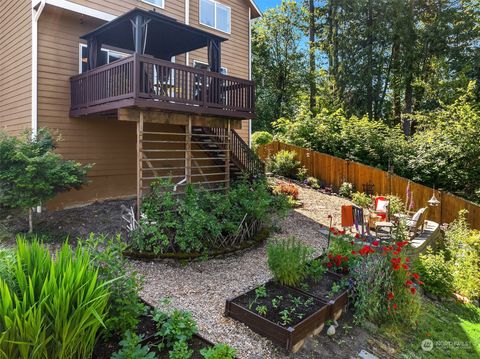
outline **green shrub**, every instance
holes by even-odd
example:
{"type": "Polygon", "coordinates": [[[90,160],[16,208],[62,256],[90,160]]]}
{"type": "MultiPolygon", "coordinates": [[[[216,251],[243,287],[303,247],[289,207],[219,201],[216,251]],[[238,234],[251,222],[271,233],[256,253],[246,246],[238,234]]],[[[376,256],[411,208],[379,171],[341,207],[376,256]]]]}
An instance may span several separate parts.
{"type": "Polygon", "coordinates": [[[356,205],[363,208],[369,208],[372,204],[372,198],[368,195],[362,192],[356,192],[352,194],[352,202],[356,205]]]}
{"type": "Polygon", "coordinates": [[[225,244],[221,239],[235,234],[238,230],[239,226],[245,219],[249,221],[257,220],[263,222],[269,220],[273,208],[280,213],[287,209],[286,199],[281,196],[272,196],[264,180],[252,183],[240,182],[236,184],[226,193],[214,192],[187,186],[185,196],[180,196],[173,194],[171,182],[162,180],[152,182],[150,192],[145,198],[142,204],[142,216],[136,229],[130,233],[132,249],[141,252],[166,253],[179,252],[183,253],[202,252],[224,248],[225,244]]]}
{"type": "Polygon", "coordinates": [[[139,293],[142,288],[142,278],[136,273],[127,259],[122,255],[127,246],[122,239],[120,235],[110,238],[103,235],[98,235],[90,234],[89,238],[79,243],[91,254],[92,262],[99,272],[99,278],[104,281],[108,281],[110,293],[109,304],[109,311],[105,323],[108,335],[113,334],[121,335],[126,332],[135,330],[139,322],[140,315],[144,314],[146,309],[139,297],[139,293]]]}
{"type": "Polygon", "coordinates": [[[320,189],[320,185],[318,179],[314,177],[307,177],[306,180],[306,184],[314,189],[320,189]]]}
{"type": "Polygon", "coordinates": [[[13,292],[18,293],[18,287],[15,280],[16,257],[14,251],[9,249],[0,249],[0,277],[8,286],[13,292]]]}
{"type": "Polygon", "coordinates": [[[297,178],[298,172],[301,167],[300,162],[296,158],[296,153],[292,151],[282,150],[277,153],[272,157],[267,160],[266,165],[266,170],[280,176],[291,178],[297,178]]]}
{"type": "Polygon", "coordinates": [[[415,262],[415,266],[416,270],[420,275],[424,284],[424,290],[434,295],[445,297],[451,296],[453,292],[453,285],[454,281],[451,264],[446,261],[443,251],[434,254],[430,247],[426,252],[419,255],[415,262]]]}
{"type": "Polygon", "coordinates": [[[205,348],[200,351],[201,355],[206,359],[233,359],[237,356],[236,350],[230,347],[226,344],[216,344],[214,347],[210,348],[205,348]]]}
{"type": "Polygon", "coordinates": [[[339,195],[345,197],[350,198],[352,195],[353,190],[353,186],[351,183],[347,182],[343,182],[339,189],[339,195]]]}
{"type": "Polygon", "coordinates": [[[388,210],[389,214],[390,217],[394,214],[400,213],[404,213],[405,211],[405,205],[403,201],[400,197],[393,195],[389,195],[385,197],[389,200],[388,210]]]}
{"type": "Polygon", "coordinates": [[[55,255],[55,260],[48,250],[35,240],[31,245],[19,236],[17,243],[15,278],[15,285],[21,295],[17,294],[4,280],[0,279],[0,327],[2,331],[0,338],[0,354],[6,358],[87,358],[91,356],[97,337],[98,332],[106,318],[109,295],[108,289],[109,283],[101,283],[98,277],[98,271],[90,263],[91,259],[87,252],[80,247],[73,251],[66,243],[55,255]]]}
{"type": "Polygon", "coordinates": [[[273,135],[265,131],[257,131],[252,134],[251,140],[252,148],[256,151],[260,145],[265,145],[271,143],[273,140],[273,135]]]}
{"type": "Polygon", "coordinates": [[[457,220],[451,223],[445,234],[446,248],[446,253],[453,269],[454,287],[455,291],[460,294],[472,299],[480,298],[480,231],[470,229],[466,221],[466,211],[461,211],[457,220]]]}
{"type": "Polygon", "coordinates": [[[156,355],[152,352],[150,352],[150,346],[142,346],[141,341],[143,340],[143,336],[138,336],[137,334],[127,331],[124,336],[124,337],[120,343],[121,349],[118,351],[112,354],[111,359],[157,359],[156,355]]]}
{"type": "Polygon", "coordinates": [[[267,247],[268,265],[276,281],[284,285],[297,286],[300,284],[307,274],[307,264],[312,253],[312,250],[293,237],[288,237],[288,238],[273,240],[269,242],[267,247]]]}
{"type": "Polygon", "coordinates": [[[32,213],[31,208],[45,203],[59,193],[67,191],[73,188],[79,188],[86,183],[86,174],[91,166],[83,166],[74,161],[63,160],[61,156],[53,150],[56,146],[53,138],[47,130],[41,128],[33,138],[29,132],[20,138],[0,133],[0,207],[13,208],[19,208],[29,212],[29,230],[33,231],[32,213]]]}
{"type": "MultiPolygon", "coordinates": [[[[162,342],[160,345],[161,348],[173,349],[177,342],[183,342],[188,343],[192,338],[194,334],[198,333],[198,328],[191,315],[191,313],[175,309],[171,311],[163,311],[156,309],[153,317],[157,326],[157,335],[162,336],[162,342]]],[[[179,346],[178,350],[182,349],[179,346]]]]}
{"type": "Polygon", "coordinates": [[[193,354],[193,350],[189,348],[188,343],[184,341],[179,341],[175,342],[171,351],[169,351],[169,359],[187,359],[191,358],[193,354]]]}

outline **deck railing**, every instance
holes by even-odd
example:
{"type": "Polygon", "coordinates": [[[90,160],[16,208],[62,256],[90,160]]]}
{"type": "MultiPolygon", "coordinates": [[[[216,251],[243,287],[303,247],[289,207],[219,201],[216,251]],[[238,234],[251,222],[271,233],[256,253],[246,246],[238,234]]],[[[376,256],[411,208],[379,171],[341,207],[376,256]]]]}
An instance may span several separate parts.
{"type": "Polygon", "coordinates": [[[123,59],[76,76],[71,78],[71,110],[79,115],[116,107],[112,104],[124,100],[141,101],[143,106],[146,100],[153,107],[167,108],[173,110],[221,115],[223,111],[231,113],[238,117],[252,118],[254,111],[254,83],[250,81],[181,65],[147,56],[136,54],[123,59]]]}

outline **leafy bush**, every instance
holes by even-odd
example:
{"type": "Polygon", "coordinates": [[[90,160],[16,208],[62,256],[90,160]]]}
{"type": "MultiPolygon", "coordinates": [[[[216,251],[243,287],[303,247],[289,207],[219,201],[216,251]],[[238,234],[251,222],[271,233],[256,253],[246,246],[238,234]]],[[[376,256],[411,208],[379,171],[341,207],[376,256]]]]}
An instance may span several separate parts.
{"type": "Polygon", "coordinates": [[[273,240],[269,242],[267,247],[268,265],[276,281],[284,285],[297,286],[300,284],[305,277],[307,273],[306,267],[312,252],[311,249],[300,242],[293,237],[288,237],[288,238],[273,240]]]}
{"type": "Polygon", "coordinates": [[[31,208],[45,203],[59,193],[67,191],[73,188],[79,189],[86,181],[86,174],[91,166],[83,166],[74,161],[63,160],[61,156],[54,152],[55,146],[54,140],[48,130],[42,129],[32,138],[28,133],[22,138],[0,134],[0,207],[17,208],[29,211],[29,230],[33,231],[32,215],[31,208]]]}
{"type": "Polygon", "coordinates": [[[372,198],[368,195],[362,192],[356,192],[352,194],[352,202],[356,205],[363,208],[369,208],[372,204],[372,198]]]}
{"type": "Polygon", "coordinates": [[[278,152],[272,157],[267,160],[266,165],[266,170],[275,174],[281,176],[289,178],[297,178],[298,172],[301,167],[300,162],[296,158],[296,153],[292,151],[283,150],[278,152]]]}
{"type": "Polygon", "coordinates": [[[388,210],[389,214],[390,217],[394,214],[400,213],[404,213],[405,211],[405,205],[403,201],[400,197],[393,195],[389,195],[385,197],[389,200],[388,210]]]}
{"type": "Polygon", "coordinates": [[[15,280],[16,257],[14,251],[9,249],[0,249],[0,277],[8,286],[13,292],[18,293],[18,287],[15,280]]]}
{"type": "Polygon", "coordinates": [[[236,350],[232,348],[225,344],[216,344],[214,347],[210,348],[205,348],[200,351],[201,355],[206,359],[233,359],[237,356],[236,350]]]}
{"type": "Polygon", "coordinates": [[[90,264],[91,257],[80,247],[73,251],[66,243],[55,255],[55,260],[48,250],[36,241],[30,244],[20,237],[17,240],[17,265],[15,269],[15,288],[11,288],[4,280],[0,278],[0,327],[2,331],[0,338],[0,353],[6,358],[87,358],[91,356],[96,340],[97,334],[106,317],[109,296],[108,283],[101,283],[98,277],[98,271],[90,264]]]}
{"type": "Polygon", "coordinates": [[[339,195],[345,197],[350,198],[352,195],[353,190],[353,186],[351,183],[347,182],[343,182],[339,189],[339,195]]]}
{"type": "Polygon", "coordinates": [[[446,254],[453,269],[454,288],[456,292],[472,299],[480,298],[480,231],[470,229],[466,221],[466,211],[461,211],[457,220],[451,223],[445,234],[446,248],[446,254]]]}
{"type": "Polygon", "coordinates": [[[286,209],[286,202],[272,195],[264,181],[258,181],[252,184],[245,182],[239,182],[226,193],[217,193],[188,186],[184,197],[173,194],[171,182],[166,181],[154,181],[151,185],[151,192],[145,196],[141,210],[142,216],[139,222],[139,226],[130,234],[133,250],[144,252],[164,253],[179,252],[187,253],[200,252],[222,248],[224,245],[220,239],[236,233],[240,225],[245,219],[249,220],[267,221],[271,215],[272,208],[278,211],[286,209]]]}
{"type": "Polygon", "coordinates": [[[110,296],[109,301],[109,311],[105,323],[107,334],[114,334],[121,335],[126,332],[135,330],[139,322],[140,315],[144,313],[146,308],[138,296],[142,288],[142,279],[133,269],[129,262],[124,258],[123,253],[127,246],[119,235],[109,238],[103,235],[98,235],[90,234],[89,238],[80,243],[91,255],[92,262],[99,272],[99,278],[109,283],[110,296]]]}
{"type": "Polygon", "coordinates": [[[305,181],[306,184],[314,189],[320,189],[320,187],[321,187],[317,178],[313,177],[307,177],[305,181]]]}
{"type": "Polygon", "coordinates": [[[454,280],[451,265],[446,261],[443,250],[435,254],[429,247],[426,252],[419,255],[415,262],[414,266],[424,282],[424,290],[434,295],[445,297],[451,296],[453,292],[453,286],[454,280]]]}
{"type": "Polygon", "coordinates": [[[169,359],[189,359],[193,354],[193,350],[189,348],[188,343],[184,341],[178,341],[174,343],[172,350],[169,351],[169,359]]]}
{"type": "Polygon", "coordinates": [[[265,145],[271,143],[273,140],[273,135],[265,131],[258,131],[253,133],[251,138],[252,148],[256,151],[260,145],[265,145]]]}
{"type": "Polygon", "coordinates": [[[127,331],[124,336],[124,337],[120,343],[121,349],[118,351],[112,354],[111,359],[157,359],[156,355],[152,352],[150,352],[150,346],[142,346],[141,341],[143,340],[143,336],[138,336],[137,334],[127,331]]]}
{"type": "MultiPolygon", "coordinates": [[[[159,345],[161,348],[174,349],[176,342],[183,342],[186,344],[191,340],[194,334],[198,333],[198,329],[196,323],[189,312],[182,311],[175,309],[172,311],[161,311],[157,309],[154,314],[154,319],[157,326],[157,335],[162,337],[162,343],[159,345]]],[[[183,348],[177,345],[177,351],[184,351],[183,348]]]]}

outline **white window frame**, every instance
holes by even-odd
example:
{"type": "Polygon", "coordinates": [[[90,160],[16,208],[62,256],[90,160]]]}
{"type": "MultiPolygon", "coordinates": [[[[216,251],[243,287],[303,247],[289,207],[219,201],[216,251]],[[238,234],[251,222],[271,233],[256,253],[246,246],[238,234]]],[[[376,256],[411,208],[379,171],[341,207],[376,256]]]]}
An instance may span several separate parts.
{"type": "Polygon", "coordinates": [[[203,1],[208,1],[214,4],[214,23],[215,25],[213,26],[206,24],[201,21],[202,5],[202,0],[199,0],[199,23],[203,26],[214,29],[221,32],[229,34],[231,34],[232,21],[231,12],[231,7],[229,6],[214,0],[205,0],[203,1]],[[225,31],[221,29],[217,28],[216,24],[217,18],[217,4],[222,6],[228,9],[229,22],[230,24],[228,31],[225,31]]]}
{"type": "Polygon", "coordinates": [[[148,0],[141,0],[142,2],[147,4],[161,9],[165,9],[165,0],[162,0],[162,4],[161,5],[155,4],[151,2],[148,0]]]}
{"type": "MultiPolygon", "coordinates": [[[[206,65],[208,69],[209,64],[203,61],[197,60],[193,60],[193,64],[192,65],[195,69],[195,65],[198,64],[206,65]]],[[[223,75],[228,75],[228,68],[221,66],[221,70],[224,70],[224,73],[219,73],[223,75]]]]}
{"type": "MultiPolygon", "coordinates": [[[[120,57],[126,57],[130,56],[130,54],[117,51],[108,49],[106,48],[101,48],[101,51],[105,51],[107,54],[107,61],[108,61],[111,54],[116,55],[117,55],[120,57]]],[[[79,46],[79,74],[83,73],[82,72],[82,50],[83,48],[87,48],[87,45],[83,43],[80,43],[79,46]]]]}

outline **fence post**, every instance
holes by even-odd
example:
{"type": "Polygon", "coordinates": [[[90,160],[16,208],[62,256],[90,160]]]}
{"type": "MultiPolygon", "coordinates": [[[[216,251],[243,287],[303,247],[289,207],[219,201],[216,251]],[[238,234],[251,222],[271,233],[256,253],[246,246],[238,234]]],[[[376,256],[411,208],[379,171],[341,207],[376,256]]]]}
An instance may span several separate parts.
{"type": "Polygon", "coordinates": [[[444,198],[443,193],[444,192],[443,189],[439,189],[439,194],[440,200],[439,198],[440,203],[439,205],[440,217],[440,221],[439,223],[440,225],[443,224],[443,209],[444,207],[443,202],[444,198]]]}

